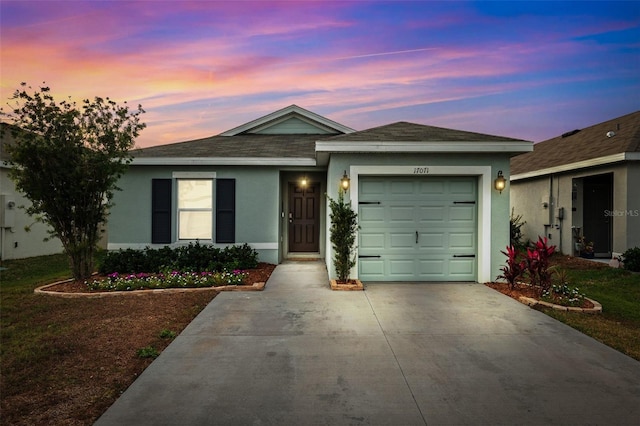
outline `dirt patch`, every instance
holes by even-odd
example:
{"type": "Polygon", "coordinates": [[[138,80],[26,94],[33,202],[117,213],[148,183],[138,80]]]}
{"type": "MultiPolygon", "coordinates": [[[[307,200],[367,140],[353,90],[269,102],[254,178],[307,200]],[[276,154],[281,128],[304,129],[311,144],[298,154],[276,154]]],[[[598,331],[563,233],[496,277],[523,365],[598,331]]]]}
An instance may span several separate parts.
{"type": "MultiPolygon", "coordinates": [[[[20,303],[17,319],[21,330],[36,330],[43,338],[31,348],[20,348],[7,351],[3,348],[2,373],[0,377],[2,424],[21,425],[91,425],[143,371],[153,360],[137,357],[137,350],[150,346],[161,352],[173,339],[159,337],[165,329],[179,334],[218,293],[215,289],[196,292],[160,293],[151,292],[130,297],[88,298],[62,298],[44,295],[25,294],[20,303]],[[21,351],[30,350],[28,362],[24,360],[21,351]]],[[[267,281],[276,265],[260,264],[257,269],[249,271],[248,285],[267,281]]],[[[67,283],[58,290],[87,292],[87,288],[81,283],[67,283]]],[[[18,327],[17,323],[7,327],[18,327]]]]}

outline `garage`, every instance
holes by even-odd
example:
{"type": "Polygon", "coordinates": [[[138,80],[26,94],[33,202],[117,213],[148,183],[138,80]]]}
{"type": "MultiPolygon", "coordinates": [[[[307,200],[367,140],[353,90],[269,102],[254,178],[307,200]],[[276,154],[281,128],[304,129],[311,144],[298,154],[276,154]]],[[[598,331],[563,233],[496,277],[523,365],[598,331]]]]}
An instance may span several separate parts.
{"type": "Polygon", "coordinates": [[[361,281],[477,281],[478,201],[477,176],[386,176],[361,176],[358,190],[358,210],[360,227],[358,245],[358,273],[361,281]]]}

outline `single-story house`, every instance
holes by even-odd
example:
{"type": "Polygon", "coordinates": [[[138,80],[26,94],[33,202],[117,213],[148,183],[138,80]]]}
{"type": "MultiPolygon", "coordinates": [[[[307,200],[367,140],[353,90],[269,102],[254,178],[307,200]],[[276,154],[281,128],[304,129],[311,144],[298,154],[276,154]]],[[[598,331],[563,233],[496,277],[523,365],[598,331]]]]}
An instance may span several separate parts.
{"type": "Polygon", "coordinates": [[[38,222],[26,213],[22,206],[30,206],[31,202],[16,190],[13,180],[9,178],[10,167],[6,162],[9,158],[6,147],[13,142],[9,124],[5,123],[0,123],[0,259],[5,260],[25,258],[36,256],[61,253],[63,249],[62,244],[58,238],[52,238],[47,241],[42,241],[49,236],[46,225],[38,222]],[[25,227],[29,228],[28,232],[25,227]]]}
{"type": "Polygon", "coordinates": [[[361,131],[353,129],[295,105],[287,107],[212,137],[136,150],[128,172],[121,179],[109,220],[109,249],[173,246],[195,241],[222,246],[247,243],[257,250],[262,261],[277,263],[296,257],[325,258],[330,274],[334,275],[329,230],[328,197],[336,200],[342,180],[348,178],[350,185],[344,197],[358,214],[360,228],[357,243],[357,263],[351,275],[365,281],[486,281],[495,279],[505,258],[500,252],[509,243],[509,190],[495,190],[495,180],[501,175],[508,179],[510,156],[532,150],[532,142],[510,138],[401,122],[361,131]]]}
{"type": "Polygon", "coordinates": [[[574,130],[557,137],[535,144],[532,152],[515,156],[511,161],[511,203],[515,214],[520,214],[526,223],[522,228],[527,239],[535,240],[539,236],[547,236],[564,254],[577,255],[580,250],[579,239],[583,236],[587,243],[592,242],[595,257],[612,258],[640,244],[640,110],[632,113],[579,130],[574,130]]]}

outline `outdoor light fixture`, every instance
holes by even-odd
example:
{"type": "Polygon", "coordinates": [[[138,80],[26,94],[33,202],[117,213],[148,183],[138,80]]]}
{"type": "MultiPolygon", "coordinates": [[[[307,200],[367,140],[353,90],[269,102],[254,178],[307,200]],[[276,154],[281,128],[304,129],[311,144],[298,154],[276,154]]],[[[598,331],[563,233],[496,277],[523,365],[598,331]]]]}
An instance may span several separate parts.
{"type": "Polygon", "coordinates": [[[348,175],[346,173],[346,169],[340,181],[340,185],[343,190],[348,190],[350,185],[350,179],[348,175]]]}
{"type": "Polygon", "coordinates": [[[503,176],[503,172],[500,170],[498,173],[497,177],[494,181],[494,185],[495,189],[499,191],[501,193],[505,188],[506,184],[506,180],[503,176]]]}
{"type": "Polygon", "coordinates": [[[302,188],[306,188],[308,184],[308,181],[306,176],[305,176],[301,179],[300,184],[300,185],[302,188]]]}

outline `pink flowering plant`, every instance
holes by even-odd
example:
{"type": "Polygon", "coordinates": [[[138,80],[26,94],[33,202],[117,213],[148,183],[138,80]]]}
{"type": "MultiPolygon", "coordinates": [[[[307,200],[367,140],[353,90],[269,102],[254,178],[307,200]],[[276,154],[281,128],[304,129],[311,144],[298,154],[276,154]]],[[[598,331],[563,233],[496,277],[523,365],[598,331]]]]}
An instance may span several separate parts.
{"type": "Polygon", "coordinates": [[[141,273],[134,273],[120,274],[116,272],[108,274],[106,278],[88,280],[84,283],[92,290],[125,291],[148,289],[183,288],[197,288],[232,285],[242,285],[249,274],[241,270],[214,272],[184,272],[172,270],[165,270],[157,274],[141,273]]]}

